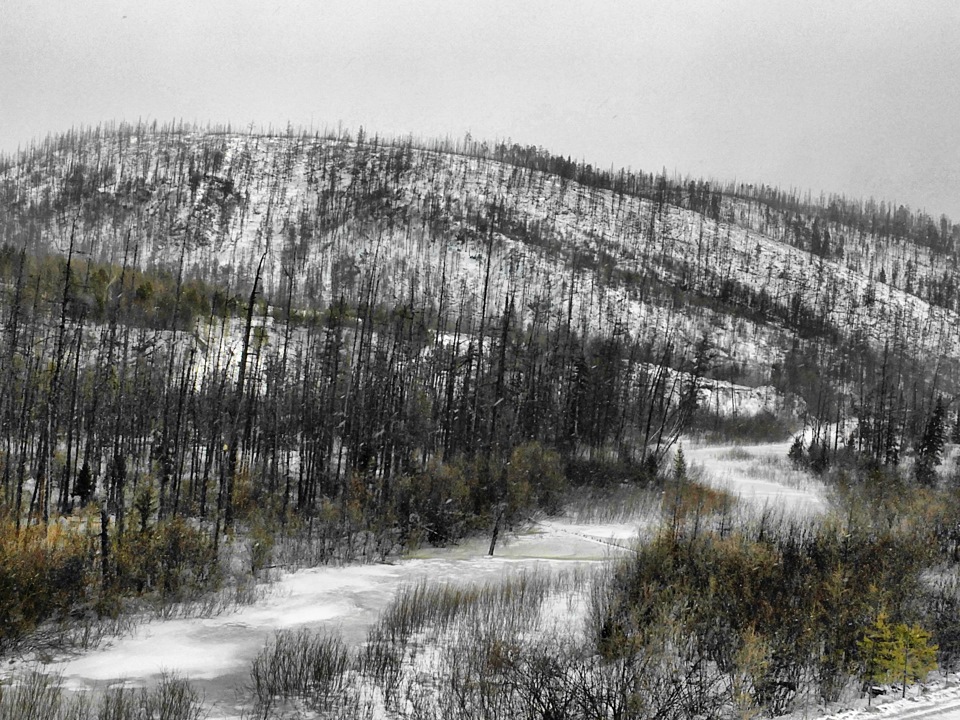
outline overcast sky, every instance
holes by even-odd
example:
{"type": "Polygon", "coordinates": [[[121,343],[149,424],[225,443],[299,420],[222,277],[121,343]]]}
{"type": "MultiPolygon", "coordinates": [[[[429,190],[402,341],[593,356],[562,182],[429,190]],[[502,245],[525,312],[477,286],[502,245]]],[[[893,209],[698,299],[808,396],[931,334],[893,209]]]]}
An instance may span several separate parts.
{"type": "Polygon", "coordinates": [[[223,0],[8,0],[0,18],[0,151],[9,152],[52,131],[112,120],[184,120],[249,126],[365,127],[368,132],[499,139],[538,145],[597,164],[738,180],[890,200],[960,220],[960,0],[761,0],[497,1],[223,0]]]}

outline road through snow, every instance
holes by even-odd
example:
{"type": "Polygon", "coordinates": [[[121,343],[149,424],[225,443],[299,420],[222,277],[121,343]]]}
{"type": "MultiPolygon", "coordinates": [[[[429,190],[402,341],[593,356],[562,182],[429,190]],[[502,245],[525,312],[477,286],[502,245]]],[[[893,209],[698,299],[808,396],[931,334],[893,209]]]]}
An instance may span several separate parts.
{"type": "Polygon", "coordinates": [[[869,718],[876,720],[960,720],[960,687],[954,679],[951,684],[942,686],[919,696],[915,695],[916,689],[908,689],[908,698],[893,700],[885,703],[882,698],[870,708],[863,707],[846,710],[827,716],[820,716],[817,720],[859,720],[869,718]]]}

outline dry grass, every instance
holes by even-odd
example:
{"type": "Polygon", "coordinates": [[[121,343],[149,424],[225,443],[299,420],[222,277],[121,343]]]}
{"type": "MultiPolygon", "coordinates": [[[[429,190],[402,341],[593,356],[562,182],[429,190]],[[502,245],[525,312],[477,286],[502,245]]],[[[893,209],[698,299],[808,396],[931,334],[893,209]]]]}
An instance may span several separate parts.
{"type": "Polygon", "coordinates": [[[13,678],[6,684],[0,684],[0,720],[201,720],[205,715],[201,696],[187,681],[174,675],[164,675],[154,689],[117,688],[96,694],[67,692],[63,687],[60,676],[42,673],[34,670],[13,678]]]}
{"type": "Polygon", "coordinates": [[[655,521],[659,514],[661,488],[621,484],[602,488],[582,487],[570,491],[563,515],[575,523],[590,524],[636,522],[646,520],[655,521]]]}
{"type": "Polygon", "coordinates": [[[337,699],[342,698],[347,680],[347,672],[355,663],[339,635],[302,629],[298,631],[279,631],[253,661],[251,668],[251,678],[258,717],[267,718],[276,704],[295,698],[307,700],[312,708],[329,710],[337,699]]]}

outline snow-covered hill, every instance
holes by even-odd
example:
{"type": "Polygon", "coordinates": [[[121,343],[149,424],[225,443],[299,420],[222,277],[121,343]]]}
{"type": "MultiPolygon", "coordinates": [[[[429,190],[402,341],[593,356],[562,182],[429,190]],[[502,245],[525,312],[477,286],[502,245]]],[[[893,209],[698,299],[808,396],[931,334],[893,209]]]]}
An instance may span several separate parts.
{"type": "Polygon", "coordinates": [[[951,272],[947,262],[927,249],[864,235],[837,244],[846,230],[833,226],[837,253],[817,254],[797,247],[784,214],[758,213],[755,204],[726,197],[717,218],[667,202],[594,187],[494,159],[366,139],[131,130],[63,136],[26,152],[0,174],[4,243],[64,252],[73,235],[77,254],[119,266],[126,259],[144,268],[173,268],[241,294],[248,291],[263,257],[262,286],[270,302],[320,310],[342,299],[354,308],[370,300],[387,306],[419,308],[432,314],[439,330],[450,330],[455,317],[465,318],[475,333],[512,298],[526,325],[568,325],[583,335],[625,333],[690,349],[704,339],[724,377],[744,386],[767,385],[798,338],[821,337],[832,343],[864,344],[877,352],[893,343],[928,361],[947,360],[940,375],[953,385],[960,351],[960,318],[955,310],[933,305],[912,292],[951,272]],[[899,267],[909,262],[910,283],[899,267]]]}

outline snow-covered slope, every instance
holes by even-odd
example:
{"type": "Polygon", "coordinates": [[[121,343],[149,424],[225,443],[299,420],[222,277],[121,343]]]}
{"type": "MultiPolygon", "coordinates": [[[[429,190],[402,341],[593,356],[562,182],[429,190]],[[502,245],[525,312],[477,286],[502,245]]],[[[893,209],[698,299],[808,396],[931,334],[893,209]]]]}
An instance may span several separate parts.
{"type": "MultiPolygon", "coordinates": [[[[624,332],[691,348],[705,339],[718,366],[734,369],[734,382],[758,387],[770,383],[772,369],[802,334],[861,341],[877,350],[894,341],[927,359],[960,357],[960,316],[907,291],[899,266],[909,248],[887,241],[881,254],[866,235],[845,243],[842,255],[815,255],[791,243],[784,220],[758,216],[749,204],[727,200],[717,220],[683,207],[594,187],[488,158],[345,138],[128,131],[62,137],[27,152],[0,175],[4,240],[64,252],[71,236],[83,256],[119,265],[126,258],[144,268],[183,266],[186,274],[240,292],[248,291],[262,257],[264,290],[270,301],[318,309],[343,299],[354,307],[366,301],[428,309],[447,330],[455,314],[472,320],[474,332],[511,299],[527,324],[568,325],[587,336],[624,332]],[[873,275],[882,269],[891,282],[878,282],[873,275]]],[[[929,251],[913,248],[911,289],[948,271],[929,251]]]]}

